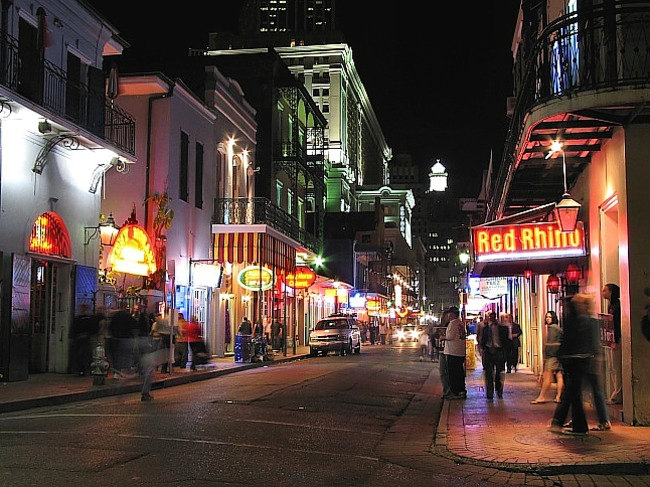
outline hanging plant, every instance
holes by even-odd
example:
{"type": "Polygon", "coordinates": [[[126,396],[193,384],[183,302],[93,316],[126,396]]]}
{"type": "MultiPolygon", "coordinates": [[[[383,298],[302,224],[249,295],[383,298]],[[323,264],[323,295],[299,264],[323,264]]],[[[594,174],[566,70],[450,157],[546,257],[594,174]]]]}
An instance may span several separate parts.
{"type": "Polygon", "coordinates": [[[171,227],[174,217],[174,210],[167,205],[172,201],[167,192],[162,193],[155,193],[149,196],[146,200],[149,204],[155,207],[155,211],[154,218],[152,223],[153,243],[155,250],[157,271],[147,278],[145,286],[150,289],[156,289],[163,290],[166,279],[166,231],[171,227]]]}

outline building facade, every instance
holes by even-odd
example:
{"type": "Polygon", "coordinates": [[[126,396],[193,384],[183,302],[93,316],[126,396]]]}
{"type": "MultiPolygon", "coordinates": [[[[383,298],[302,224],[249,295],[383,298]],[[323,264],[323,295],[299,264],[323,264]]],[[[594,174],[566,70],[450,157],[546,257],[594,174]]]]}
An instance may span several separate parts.
{"type": "Polygon", "coordinates": [[[120,54],[127,44],[119,38],[117,30],[93,10],[76,1],[54,1],[41,4],[18,1],[2,3],[0,23],[3,27],[0,70],[0,204],[3,208],[0,223],[0,241],[1,265],[0,374],[4,380],[26,380],[29,373],[48,372],[65,373],[69,371],[70,331],[73,318],[84,303],[92,309],[96,295],[98,254],[101,205],[101,183],[104,175],[127,170],[135,161],[135,123],[132,117],[114,104],[115,91],[107,88],[107,77],[102,68],[105,58],[120,54]]]}
{"type": "MultiPolygon", "coordinates": [[[[518,283],[513,301],[530,340],[524,357],[535,370],[540,370],[543,341],[541,326],[545,311],[553,308],[561,316],[564,302],[577,290],[594,296],[595,312],[604,313],[602,323],[607,323],[607,303],[601,290],[608,282],[619,286],[621,294],[620,341],[614,344],[609,338],[604,340],[606,392],[615,402],[622,400],[623,421],[637,425],[650,425],[649,373],[645,363],[650,344],[642,335],[639,323],[646,313],[649,258],[645,243],[648,238],[646,211],[649,201],[643,177],[648,171],[647,139],[650,119],[646,106],[649,79],[646,33],[650,31],[650,11],[646,5],[628,1],[606,2],[550,1],[522,2],[513,41],[515,101],[509,134],[486,219],[494,225],[545,224],[560,225],[552,213],[565,192],[580,204],[576,232],[569,234],[575,242],[585,238],[584,251],[550,259],[533,259],[508,264],[495,262],[483,269],[484,274],[506,274],[518,283]]],[[[540,240],[540,246],[550,249],[551,243],[540,240]]],[[[603,336],[610,337],[610,330],[605,327],[603,336]]],[[[559,246],[557,238],[551,246],[559,246]]]]}

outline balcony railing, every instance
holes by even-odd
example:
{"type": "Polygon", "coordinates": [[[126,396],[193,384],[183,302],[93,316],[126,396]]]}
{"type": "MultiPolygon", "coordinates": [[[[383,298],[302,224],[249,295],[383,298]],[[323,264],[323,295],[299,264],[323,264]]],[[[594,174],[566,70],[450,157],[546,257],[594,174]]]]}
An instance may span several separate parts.
{"type": "Polygon", "coordinates": [[[526,31],[514,68],[516,101],[504,148],[503,157],[487,219],[495,218],[498,205],[514,155],[515,149],[522,135],[525,118],[532,108],[555,98],[575,96],[582,91],[600,89],[618,90],[627,87],[646,87],[650,85],[650,7],[645,1],[631,0],[620,0],[610,4],[594,6],[591,10],[570,13],[552,22],[540,33],[526,44],[526,31]]]}
{"type": "Polygon", "coordinates": [[[6,34],[0,37],[0,84],[21,95],[56,115],[62,116],[79,126],[100,137],[116,147],[135,156],[135,122],[131,116],[109,101],[103,93],[92,91],[86,84],[68,79],[65,71],[46,60],[38,60],[36,55],[19,58],[18,40],[6,34]]]}
{"type": "Polygon", "coordinates": [[[300,227],[298,219],[289,214],[284,210],[273,204],[266,198],[256,197],[254,198],[223,198],[215,199],[214,206],[213,223],[218,224],[266,224],[307,247],[314,252],[318,252],[320,248],[318,238],[305,229],[300,227]]]}

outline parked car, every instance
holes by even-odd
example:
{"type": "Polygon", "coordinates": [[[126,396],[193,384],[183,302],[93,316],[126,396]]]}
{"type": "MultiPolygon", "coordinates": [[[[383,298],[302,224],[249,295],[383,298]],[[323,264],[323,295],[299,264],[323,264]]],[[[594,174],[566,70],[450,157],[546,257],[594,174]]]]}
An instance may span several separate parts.
{"type": "Polygon", "coordinates": [[[324,357],[331,351],[338,351],[341,356],[352,353],[359,354],[361,350],[361,340],[359,328],[355,319],[353,318],[341,316],[332,316],[318,321],[309,336],[310,355],[315,356],[321,353],[324,357]]]}
{"type": "Polygon", "coordinates": [[[397,328],[396,328],[393,336],[393,340],[400,342],[418,342],[420,332],[415,325],[411,324],[407,324],[397,328]]]}

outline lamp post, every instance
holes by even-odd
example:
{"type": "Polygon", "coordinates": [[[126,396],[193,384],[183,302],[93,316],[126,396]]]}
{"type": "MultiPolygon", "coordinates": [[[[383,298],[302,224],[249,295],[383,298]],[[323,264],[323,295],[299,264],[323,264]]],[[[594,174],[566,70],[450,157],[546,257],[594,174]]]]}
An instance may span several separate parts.
{"type": "Polygon", "coordinates": [[[578,215],[581,205],[576,201],[572,199],[568,191],[566,177],[566,160],[565,153],[562,142],[556,140],[551,143],[551,151],[547,154],[546,159],[550,158],[553,154],[559,151],[562,153],[564,192],[560,201],[556,204],[554,212],[562,233],[572,233],[576,227],[578,215]]]}

